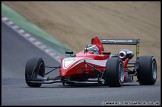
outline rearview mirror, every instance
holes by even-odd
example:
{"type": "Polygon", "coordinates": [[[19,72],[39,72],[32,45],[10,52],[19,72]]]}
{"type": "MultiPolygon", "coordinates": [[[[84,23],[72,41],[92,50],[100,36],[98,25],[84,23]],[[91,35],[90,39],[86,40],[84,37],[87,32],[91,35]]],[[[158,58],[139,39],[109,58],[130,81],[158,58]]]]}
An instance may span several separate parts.
{"type": "Polygon", "coordinates": [[[73,54],[73,51],[65,51],[66,54],[73,54]]]}

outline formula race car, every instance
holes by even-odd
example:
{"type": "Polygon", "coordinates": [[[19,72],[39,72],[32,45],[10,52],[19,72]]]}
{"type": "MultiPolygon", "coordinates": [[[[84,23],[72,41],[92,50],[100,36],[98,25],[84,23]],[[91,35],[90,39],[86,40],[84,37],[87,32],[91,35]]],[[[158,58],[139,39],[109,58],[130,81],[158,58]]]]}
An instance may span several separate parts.
{"type": "Polygon", "coordinates": [[[120,87],[122,86],[124,82],[128,82],[133,80],[133,76],[137,76],[138,81],[140,85],[154,85],[156,81],[157,77],[157,65],[156,60],[154,56],[139,56],[139,47],[140,39],[99,39],[98,37],[94,37],[91,41],[91,44],[87,45],[84,50],[76,54],[73,53],[73,51],[66,51],[65,53],[69,55],[69,56],[65,58],[61,58],[61,65],[56,67],[49,67],[54,69],[46,73],[45,72],[45,67],[46,67],[42,58],[39,58],[35,57],[31,59],[28,60],[26,65],[25,72],[25,79],[28,86],[33,87],[39,87],[43,84],[48,84],[60,82],[64,85],[70,84],[89,83],[96,83],[100,85],[105,85],[111,87],[120,87]],[[108,51],[104,51],[103,43],[104,44],[123,45],[136,45],[136,61],[132,61],[130,60],[134,57],[134,53],[131,50],[125,49],[120,50],[117,54],[113,55],[108,51]],[[60,74],[59,76],[51,77],[45,77],[47,74],[55,70],[59,69],[60,74]]]}

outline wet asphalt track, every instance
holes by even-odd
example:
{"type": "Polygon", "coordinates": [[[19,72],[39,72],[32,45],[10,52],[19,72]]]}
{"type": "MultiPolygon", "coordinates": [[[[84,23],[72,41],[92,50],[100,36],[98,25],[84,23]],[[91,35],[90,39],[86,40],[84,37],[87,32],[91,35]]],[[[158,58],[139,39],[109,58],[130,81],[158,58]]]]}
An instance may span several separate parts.
{"type": "MultiPolygon", "coordinates": [[[[150,103],[159,104],[161,97],[160,84],[159,80],[154,86],[141,86],[136,82],[124,84],[124,86],[119,88],[111,88],[107,86],[88,85],[82,86],[64,86],[60,83],[43,85],[39,88],[29,88],[26,84],[24,78],[26,60],[34,56],[41,57],[44,59],[46,65],[50,65],[51,66],[56,65],[60,65],[56,61],[37,48],[31,44],[26,40],[4,24],[2,23],[2,60],[2,67],[1,71],[2,77],[1,75],[2,80],[1,98],[2,98],[1,103],[3,105],[103,105],[104,101],[106,103],[109,101],[116,101],[116,105],[120,102],[124,104],[124,100],[127,103],[131,103],[138,104],[135,101],[142,104],[150,103]],[[155,102],[148,102],[153,101],[155,102]]],[[[51,75],[58,75],[58,71],[54,72],[56,73],[51,73],[51,75]]]]}

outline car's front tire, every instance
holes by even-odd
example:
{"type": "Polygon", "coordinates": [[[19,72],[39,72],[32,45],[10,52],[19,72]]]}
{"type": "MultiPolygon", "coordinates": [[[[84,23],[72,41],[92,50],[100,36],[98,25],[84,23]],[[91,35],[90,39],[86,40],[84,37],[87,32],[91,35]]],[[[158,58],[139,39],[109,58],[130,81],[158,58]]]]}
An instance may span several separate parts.
{"type": "Polygon", "coordinates": [[[36,58],[29,59],[26,64],[25,72],[25,76],[26,84],[31,87],[39,87],[43,84],[39,83],[31,83],[30,81],[38,78],[38,76],[44,77],[45,73],[45,66],[44,62],[42,58],[40,58],[34,57],[36,58]]]}

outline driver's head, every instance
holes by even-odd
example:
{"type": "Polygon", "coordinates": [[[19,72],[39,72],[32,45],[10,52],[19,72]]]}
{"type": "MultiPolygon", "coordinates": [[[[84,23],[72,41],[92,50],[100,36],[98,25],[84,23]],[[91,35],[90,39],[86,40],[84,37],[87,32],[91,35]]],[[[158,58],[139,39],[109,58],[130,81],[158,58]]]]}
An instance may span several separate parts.
{"type": "Polygon", "coordinates": [[[86,46],[85,51],[86,52],[91,52],[91,51],[95,53],[93,54],[99,54],[99,49],[96,45],[92,44],[90,44],[86,46]]]}

